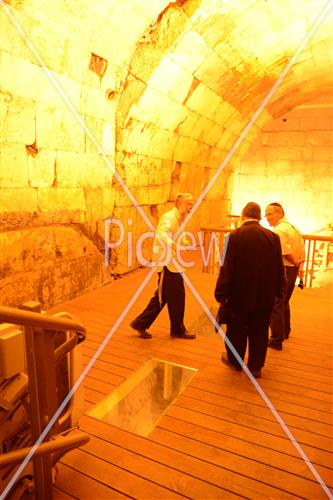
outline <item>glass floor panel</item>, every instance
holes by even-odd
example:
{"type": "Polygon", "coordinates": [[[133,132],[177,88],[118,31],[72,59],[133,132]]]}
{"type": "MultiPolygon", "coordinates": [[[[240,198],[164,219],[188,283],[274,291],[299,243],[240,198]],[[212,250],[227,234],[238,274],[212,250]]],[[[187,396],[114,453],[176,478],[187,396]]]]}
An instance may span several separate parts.
{"type": "Polygon", "coordinates": [[[139,435],[146,436],[154,429],[159,419],[190,381],[197,371],[196,369],[152,358],[146,362],[118,387],[90,411],[89,415],[93,417],[139,435]]]}

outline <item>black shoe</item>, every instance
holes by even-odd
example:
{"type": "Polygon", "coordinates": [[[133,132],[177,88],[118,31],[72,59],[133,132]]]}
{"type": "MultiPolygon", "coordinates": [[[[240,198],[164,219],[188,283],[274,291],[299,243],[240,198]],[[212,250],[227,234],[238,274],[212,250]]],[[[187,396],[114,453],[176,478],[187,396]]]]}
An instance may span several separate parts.
{"type": "Polygon", "coordinates": [[[185,329],[185,331],[177,333],[170,333],[171,337],[177,338],[190,339],[195,339],[197,335],[193,334],[188,333],[185,329]]]}
{"type": "Polygon", "coordinates": [[[251,373],[252,374],[254,378],[261,378],[261,369],[256,369],[258,370],[248,368],[251,373]]]}
{"type": "Polygon", "coordinates": [[[281,351],[282,349],[282,343],[276,343],[270,340],[268,343],[268,347],[275,350],[281,351]]]}
{"type": "Polygon", "coordinates": [[[146,330],[141,329],[137,327],[136,326],[134,321],[133,320],[130,324],[131,328],[132,328],[138,332],[140,337],[144,339],[148,339],[152,338],[152,335],[146,330]]]}
{"type": "Polygon", "coordinates": [[[236,371],[242,371],[242,368],[240,366],[236,366],[230,362],[227,356],[227,353],[225,352],[223,352],[221,358],[222,363],[226,364],[228,366],[232,369],[236,371]]]}

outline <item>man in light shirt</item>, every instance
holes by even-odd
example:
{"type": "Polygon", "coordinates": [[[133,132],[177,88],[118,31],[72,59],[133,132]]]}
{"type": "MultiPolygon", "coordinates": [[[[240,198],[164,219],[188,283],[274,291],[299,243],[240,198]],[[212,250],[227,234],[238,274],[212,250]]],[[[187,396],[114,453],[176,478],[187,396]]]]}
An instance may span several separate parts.
{"type": "Polygon", "coordinates": [[[177,197],[173,208],[161,216],[157,227],[153,245],[153,257],[152,261],[158,272],[158,288],[143,312],[130,323],[131,327],[138,332],[141,338],[148,339],[153,336],[147,330],[167,303],[170,322],[170,336],[187,339],[193,339],[197,336],[188,333],[184,325],[185,297],[185,291],[183,278],[182,274],[183,268],[178,258],[179,250],[189,243],[188,239],[179,234],[179,228],[191,210],[194,204],[194,200],[192,195],[188,193],[181,193],[177,197]]]}
{"type": "Polygon", "coordinates": [[[303,278],[303,265],[305,258],[304,242],[299,230],[290,223],[285,217],[283,208],[279,203],[275,202],[267,206],[265,214],[269,224],[280,238],[284,266],[286,277],[286,284],[283,296],[282,298],[276,299],[270,322],[271,334],[268,347],[278,350],[282,350],[283,341],[288,338],[291,330],[290,321],[290,307],[289,302],[294,289],[297,276],[303,278]]]}

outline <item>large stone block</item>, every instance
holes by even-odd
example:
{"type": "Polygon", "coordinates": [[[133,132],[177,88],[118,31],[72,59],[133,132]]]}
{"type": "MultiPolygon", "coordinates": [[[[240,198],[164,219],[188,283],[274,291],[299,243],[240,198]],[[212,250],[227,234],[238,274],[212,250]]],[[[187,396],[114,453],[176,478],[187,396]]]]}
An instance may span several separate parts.
{"type": "Polygon", "coordinates": [[[297,160],[301,160],[302,154],[301,148],[295,148],[290,145],[288,146],[290,147],[281,147],[277,150],[276,148],[269,147],[268,150],[268,159],[275,160],[279,158],[282,160],[290,160],[288,161],[297,160]]]}
{"type": "Polygon", "coordinates": [[[147,16],[146,6],[142,7],[132,2],[124,2],[117,4],[116,9],[112,2],[108,9],[108,23],[105,25],[105,7],[103,8],[104,13],[100,22],[98,29],[94,29],[90,38],[91,51],[98,54],[104,54],[112,60],[114,64],[120,65],[129,60],[133,52],[135,45],[147,26],[149,14],[147,16]],[[126,18],[126,29],[124,29],[123,22],[126,18]],[[110,25],[113,28],[110,30],[110,25]]]}
{"type": "Polygon", "coordinates": [[[216,147],[212,148],[211,149],[211,153],[209,159],[208,166],[211,168],[219,168],[227,154],[227,151],[224,150],[216,147]]]}
{"type": "Polygon", "coordinates": [[[85,115],[98,118],[102,120],[108,119],[109,120],[114,120],[115,114],[117,103],[116,99],[111,100],[107,98],[106,93],[102,92],[101,88],[96,89],[87,85],[82,85],[81,92],[81,98],[80,111],[85,115]]]}
{"type": "Polygon", "coordinates": [[[103,188],[103,198],[102,196],[103,204],[103,213],[102,218],[110,217],[112,215],[115,203],[115,189],[110,187],[107,187],[103,188]]]}
{"type": "Polygon", "coordinates": [[[85,116],[85,123],[88,129],[88,130],[85,134],[85,153],[93,153],[97,154],[98,152],[103,150],[103,127],[104,123],[101,119],[89,116],[85,116]]]}
{"type": "Polygon", "coordinates": [[[205,173],[204,169],[200,166],[195,164],[196,165],[190,164],[183,164],[182,167],[182,171],[181,173],[179,191],[182,192],[190,192],[196,199],[200,195],[205,185],[205,173]]]}
{"type": "Polygon", "coordinates": [[[230,72],[230,68],[224,59],[222,59],[207,43],[206,48],[206,56],[204,60],[200,65],[194,75],[197,79],[205,84],[209,88],[219,94],[224,85],[224,74],[230,72]]]}
{"type": "Polygon", "coordinates": [[[75,117],[77,116],[67,109],[55,108],[48,108],[38,103],[36,114],[36,126],[37,146],[42,148],[63,150],[80,152],[84,152],[85,138],[85,131],[83,121],[80,125],[75,117]]]}
{"type": "Polygon", "coordinates": [[[114,159],[111,157],[106,155],[102,156],[92,153],[90,154],[79,154],[78,157],[80,161],[80,166],[77,173],[79,187],[88,188],[96,188],[111,185],[115,170],[114,159]]]}
{"type": "Polygon", "coordinates": [[[40,150],[36,156],[28,155],[28,171],[29,183],[31,187],[48,187],[52,186],[55,180],[55,171],[56,151],[40,150]]]}
{"type": "Polygon", "coordinates": [[[194,135],[194,131],[196,128],[198,120],[198,116],[196,112],[189,110],[188,109],[187,115],[182,123],[179,124],[177,128],[177,134],[178,132],[180,136],[181,135],[188,137],[197,138],[200,136],[199,130],[196,135],[194,135]]]}
{"type": "Polygon", "coordinates": [[[156,133],[156,127],[151,125],[147,125],[134,120],[123,132],[121,139],[121,141],[117,142],[117,146],[118,150],[123,150],[129,153],[147,154],[153,134],[156,133]]]}
{"type": "Polygon", "coordinates": [[[316,160],[321,161],[332,161],[333,159],[333,148],[330,146],[317,146],[315,149],[314,156],[316,160]]]}
{"type": "Polygon", "coordinates": [[[29,212],[31,213],[37,211],[37,189],[27,187],[25,188],[0,188],[0,213],[21,212],[29,212]]]}
{"type": "Polygon", "coordinates": [[[197,140],[201,142],[205,142],[204,139],[205,130],[213,126],[214,122],[211,120],[207,118],[196,113],[195,119],[195,123],[191,134],[190,135],[191,138],[197,140]]]}
{"type": "Polygon", "coordinates": [[[227,129],[225,129],[221,131],[221,135],[219,140],[217,144],[216,145],[218,148],[223,149],[230,150],[232,146],[236,141],[237,140],[237,136],[232,133],[227,129]]]}
{"type": "Polygon", "coordinates": [[[179,103],[182,103],[186,97],[191,87],[193,79],[192,74],[186,71],[177,63],[167,55],[160,61],[160,63],[149,80],[149,84],[157,90],[162,93],[170,96],[171,98],[179,103]]]}
{"type": "Polygon", "coordinates": [[[209,145],[201,143],[198,142],[198,144],[195,156],[195,163],[200,166],[203,167],[208,165],[209,164],[209,160],[211,156],[211,152],[212,148],[209,145]]]}
{"type": "Polygon", "coordinates": [[[94,244],[82,231],[76,228],[76,226],[70,227],[59,226],[52,229],[54,234],[54,240],[55,254],[58,259],[73,259],[97,253],[96,247],[94,244]]]}
{"type": "Polygon", "coordinates": [[[104,268],[103,255],[97,248],[88,232],[71,227],[53,226],[47,226],[0,234],[0,241],[3,252],[0,275],[1,302],[7,305],[17,305],[26,300],[38,300],[45,306],[49,307],[57,303],[71,298],[84,291],[97,287],[110,280],[109,272],[104,268]]]}
{"type": "Polygon", "coordinates": [[[79,154],[75,152],[67,151],[62,151],[60,150],[56,152],[56,180],[57,186],[61,188],[76,187],[78,186],[78,182],[79,172],[80,168],[82,168],[79,160],[79,154]]]}
{"type": "MultiPolygon", "coordinates": [[[[93,73],[87,70],[89,63],[89,56],[90,52],[89,41],[82,36],[78,41],[76,33],[71,36],[67,33],[68,38],[71,37],[71,41],[67,40],[64,47],[64,53],[62,63],[61,73],[65,74],[74,81],[76,81],[81,84],[86,80],[88,73],[93,73]]],[[[93,90],[91,86],[91,90],[93,90]]]]}
{"type": "Polygon", "coordinates": [[[84,216],[86,209],[86,204],[83,189],[77,189],[50,187],[52,188],[38,188],[38,209],[45,212],[55,211],[55,212],[63,210],[78,212],[81,214],[80,218],[84,223],[84,216]]]}
{"type": "Polygon", "coordinates": [[[209,119],[213,119],[216,111],[218,107],[221,102],[221,98],[204,85],[199,84],[188,99],[185,105],[191,110],[196,111],[201,115],[205,116],[209,119]]]}
{"type": "Polygon", "coordinates": [[[160,115],[166,111],[169,101],[169,99],[163,94],[161,92],[150,86],[147,86],[139,101],[132,106],[129,115],[140,121],[148,123],[158,124],[160,119],[160,115]]]}
{"type": "Polygon", "coordinates": [[[141,207],[141,213],[134,207],[120,207],[114,210],[112,224],[110,220],[107,227],[109,231],[108,243],[112,244],[113,248],[109,249],[109,256],[111,265],[115,274],[122,274],[132,269],[145,264],[145,261],[150,261],[152,242],[157,220],[151,213],[149,207],[141,207]],[[140,215],[144,213],[144,218],[140,215]]]}
{"type": "Polygon", "coordinates": [[[214,120],[221,125],[224,125],[235,113],[235,109],[229,102],[225,101],[221,101],[216,108],[214,115],[214,120]]]}
{"type": "Polygon", "coordinates": [[[0,303],[5,306],[16,307],[25,302],[32,300],[38,300],[37,290],[35,289],[34,282],[34,272],[29,272],[27,273],[20,273],[16,275],[8,277],[9,278],[0,279],[0,303]]]}
{"type": "MultiPolygon", "coordinates": [[[[7,53],[11,53],[18,57],[27,58],[30,51],[26,43],[23,39],[4,9],[1,9],[0,14],[0,22],[1,26],[0,35],[0,45],[1,49],[7,53]]],[[[15,17],[22,26],[25,20],[25,19],[17,9],[15,12],[15,17]]],[[[30,54],[30,58],[32,59],[32,54],[30,54]]]]}
{"type": "Polygon", "coordinates": [[[79,109],[80,101],[80,84],[64,75],[54,72],[46,73],[40,65],[34,64],[28,60],[15,56],[4,51],[1,52],[0,76],[2,91],[11,94],[17,98],[20,97],[32,102],[42,102],[51,109],[56,108],[67,108],[65,100],[68,99],[75,109],[79,109]]]}
{"type": "Polygon", "coordinates": [[[147,149],[143,153],[156,158],[160,158],[168,160],[173,157],[173,152],[176,146],[178,139],[177,134],[161,129],[155,129],[147,145],[147,149]]]}
{"type": "Polygon", "coordinates": [[[27,153],[24,145],[18,144],[5,143],[1,145],[0,170],[0,182],[1,188],[19,188],[28,187],[28,176],[27,157],[27,153]]]}
{"type": "Polygon", "coordinates": [[[41,266],[46,262],[50,262],[55,256],[53,232],[52,228],[31,228],[17,231],[12,231],[0,233],[0,239],[2,252],[1,265],[1,279],[22,272],[30,272],[37,266],[41,266]]]}
{"type": "Polygon", "coordinates": [[[6,94],[2,94],[0,102],[1,102],[1,142],[18,143],[22,143],[27,145],[35,143],[35,103],[33,102],[18,98],[14,99],[6,94]]]}
{"type": "Polygon", "coordinates": [[[220,137],[224,130],[224,128],[217,124],[213,123],[211,127],[204,129],[203,136],[203,141],[207,144],[211,146],[215,146],[219,141],[220,137]]]}
{"type": "Polygon", "coordinates": [[[137,160],[137,173],[136,182],[131,183],[130,173],[127,174],[128,181],[129,185],[134,185],[149,186],[155,185],[155,186],[168,183],[170,180],[171,173],[168,166],[167,160],[163,160],[159,158],[138,155],[137,160]]]}
{"type": "Polygon", "coordinates": [[[108,156],[103,156],[93,153],[78,153],[67,151],[57,151],[56,166],[56,175],[57,185],[62,188],[69,187],[92,188],[103,187],[111,183],[114,172],[114,164],[113,159],[108,156]]]}
{"type": "Polygon", "coordinates": [[[86,209],[86,222],[89,224],[99,221],[103,219],[103,188],[91,188],[85,189],[86,209]]]}
{"type": "Polygon", "coordinates": [[[7,232],[0,232],[0,245],[1,249],[0,272],[0,279],[6,278],[16,272],[21,272],[23,271],[22,244],[22,232],[17,233],[13,231],[7,232]]]}
{"type": "Polygon", "coordinates": [[[168,100],[167,105],[164,111],[163,115],[160,116],[158,123],[161,127],[171,131],[175,131],[178,127],[186,118],[188,113],[188,109],[182,105],[174,102],[173,100],[168,100]]]}
{"type": "Polygon", "coordinates": [[[194,30],[188,30],[182,34],[177,41],[175,49],[170,56],[177,64],[183,68],[190,74],[194,74],[198,68],[200,68],[203,62],[208,58],[211,53],[211,48],[206,45],[202,37],[194,30]]]}
{"type": "Polygon", "coordinates": [[[173,159],[182,162],[189,162],[189,163],[193,161],[195,157],[197,145],[197,141],[185,137],[179,136],[176,147],[173,152],[173,159]]]}

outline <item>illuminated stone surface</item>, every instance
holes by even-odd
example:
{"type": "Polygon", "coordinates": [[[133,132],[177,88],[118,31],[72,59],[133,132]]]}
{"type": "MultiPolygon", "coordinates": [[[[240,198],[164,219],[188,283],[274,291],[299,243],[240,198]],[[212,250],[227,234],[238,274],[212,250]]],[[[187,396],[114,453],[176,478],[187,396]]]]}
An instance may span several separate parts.
{"type": "MultiPolygon", "coordinates": [[[[75,280],[71,271],[62,273],[55,284],[51,272],[45,276],[46,294],[35,287],[33,278],[27,284],[30,300],[41,299],[47,306],[110,280],[112,276],[129,270],[126,245],[114,251],[112,268],[105,269],[103,252],[104,218],[117,214],[120,219],[126,218],[132,203],[114,175],[115,168],[150,218],[151,210],[161,213],[170,207],[177,191],[191,191],[197,197],[221,163],[228,157],[227,166],[206,196],[191,225],[195,230],[202,224],[222,224],[250,198],[264,206],[272,197],[288,206],[288,214],[302,229],[314,231],[331,223],[332,173],[332,13],[324,15],[322,24],[312,36],[252,127],[237,148],[233,148],[240,135],[307,35],[328,2],[321,0],[306,0],[299,9],[298,1],[282,0],[278,2],[193,0],[171,2],[164,0],[122,0],[74,1],[6,0],[1,11],[1,97],[0,102],[1,120],[0,221],[4,232],[50,227],[56,232],[65,224],[81,230],[95,247],[93,267],[87,261],[81,279],[75,280]],[[101,72],[88,68],[93,54],[104,66],[101,72]],[[22,27],[34,51],[19,34],[15,23],[22,27]]],[[[18,278],[14,271],[6,277],[1,297],[3,304],[14,305],[21,301],[16,284],[18,278]]],[[[81,257],[59,259],[64,268],[82,266],[81,257]]],[[[137,239],[146,225],[134,216],[133,237],[137,239]]],[[[3,253],[2,262],[10,262],[11,256],[3,253]]],[[[37,262],[32,274],[39,272],[37,262]]]]}
{"type": "Polygon", "coordinates": [[[126,430],[142,436],[148,436],[155,427],[159,419],[167,410],[173,402],[181,393],[196,373],[197,369],[155,359],[149,359],[137,370],[121,384],[108,396],[92,409],[88,414],[94,417],[126,430]]]}

